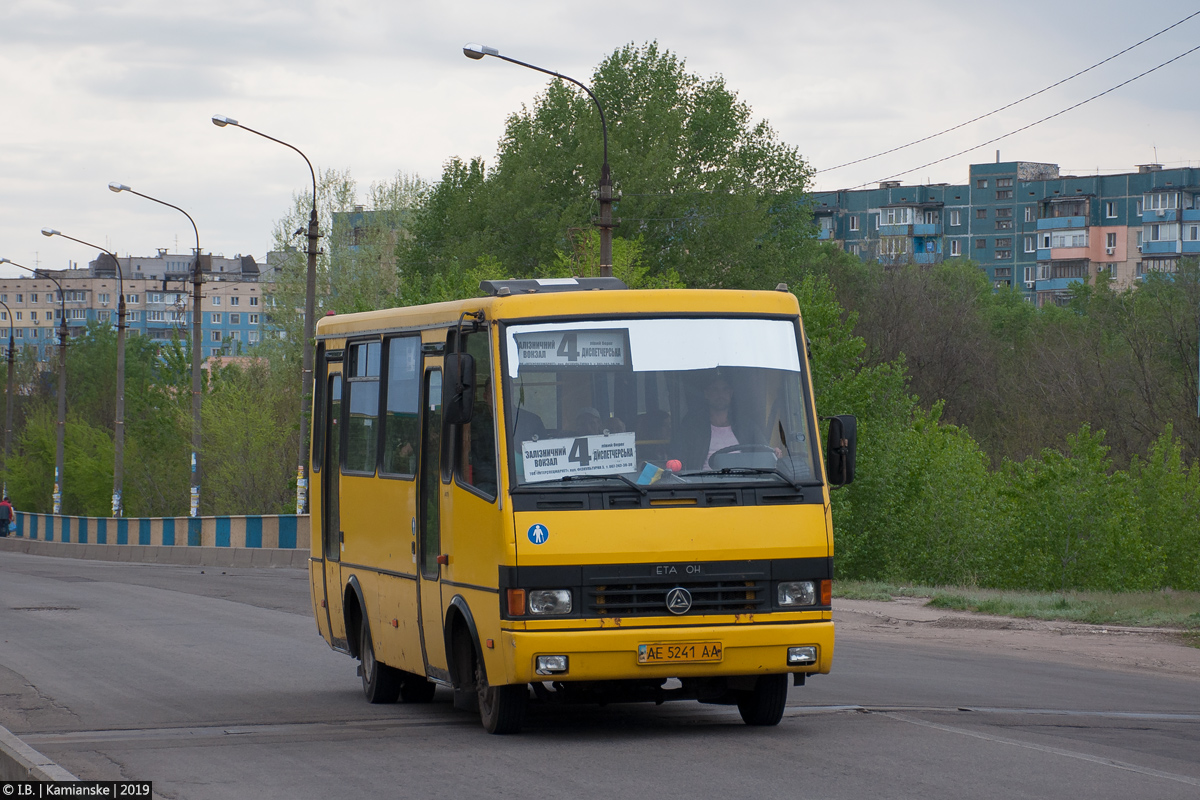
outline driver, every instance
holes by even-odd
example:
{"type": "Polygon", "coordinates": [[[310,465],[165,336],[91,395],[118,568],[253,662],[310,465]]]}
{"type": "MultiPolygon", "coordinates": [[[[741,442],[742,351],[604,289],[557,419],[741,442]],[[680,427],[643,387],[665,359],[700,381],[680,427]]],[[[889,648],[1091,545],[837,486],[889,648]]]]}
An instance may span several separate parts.
{"type": "Polygon", "coordinates": [[[689,469],[711,469],[709,459],[716,451],[741,444],[765,444],[765,436],[736,419],[733,410],[733,390],[729,381],[718,372],[709,380],[704,389],[706,412],[692,416],[688,428],[691,434],[688,438],[684,464],[689,469]]]}

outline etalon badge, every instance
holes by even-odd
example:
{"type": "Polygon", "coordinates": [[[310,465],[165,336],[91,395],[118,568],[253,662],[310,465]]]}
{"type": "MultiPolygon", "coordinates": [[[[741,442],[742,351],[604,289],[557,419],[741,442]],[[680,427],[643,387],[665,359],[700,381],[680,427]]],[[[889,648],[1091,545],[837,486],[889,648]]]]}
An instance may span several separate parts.
{"type": "Polygon", "coordinates": [[[692,597],[689,591],[682,587],[676,587],[668,592],[666,598],[666,604],[669,611],[674,614],[679,615],[687,613],[690,609],[692,605],[692,597]]]}

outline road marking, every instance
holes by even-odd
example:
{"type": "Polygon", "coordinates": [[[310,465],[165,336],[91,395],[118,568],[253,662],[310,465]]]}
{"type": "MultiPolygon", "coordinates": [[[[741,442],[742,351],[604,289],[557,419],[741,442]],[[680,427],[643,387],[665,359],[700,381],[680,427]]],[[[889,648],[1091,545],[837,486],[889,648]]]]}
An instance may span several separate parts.
{"type": "Polygon", "coordinates": [[[1132,772],[1200,787],[1200,779],[1153,769],[1129,763],[1050,746],[1031,743],[918,719],[894,712],[883,712],[884,716],[911,724],[989,741],[1077,759],[1132,772]]]}

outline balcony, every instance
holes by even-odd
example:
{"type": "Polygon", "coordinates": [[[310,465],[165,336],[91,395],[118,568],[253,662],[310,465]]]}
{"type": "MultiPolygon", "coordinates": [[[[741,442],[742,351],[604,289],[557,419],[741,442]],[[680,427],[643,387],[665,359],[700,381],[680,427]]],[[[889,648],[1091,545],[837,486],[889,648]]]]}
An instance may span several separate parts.
{"type": "Polygon", "coordinates": [[[1056,278],[1052,279],[1040,279],[1035,282],[1035,291],[1045,291],[1066,290],[1074,283],[1085,283],[1087,278],[1056,278]]]}
{"type": "Polygon", "coordinates": [[[1173,222],[1177,220],[1179,212],[1175,209],[1167,209],[1149,210],[1144,211],[1141,217],[1143,223],[1148,224],[1168,222],[1173,222]]]}
{"type": "Polygon", "coordinates": [[[1082,228],[1087,227],[1087,218],[1083,216],[1069,216],[1071,217],[1042,218],[1037,220],[1037,230],[1048,230],[1078,228],[1082,228]]]}
{"type": "Polygon", "coordinates": [[[942,258],[942,254],[937,252],[930,253],[926,252],[921,252],[913,254],[913,262],[917,264],[926,265],[932,265],[940,262],[942,258]]]}
{"type": "Polygon", "coordinates": [[[1184,241],[1182,244],[1182,253],[1189,255],[1200,254],[1200,241],[1184,241]]]}
{"type": "Polygon", "coordinates": [[[827,241],[832,239],[832,232],[830,229],[820,228],[818,235],[818,240],[823,241],[827,241]]]}
{"type": "Polygon", "coordinates": [[[1181,217],[1183,222],[1200,222],[1200,208],[1195,209],[1187,209],[1182,211],[1181,217]]]}
{"type": "Polygon", "coordinates": [[[1051,249],[1047,248],[1040,248],[1036,250],[1036,261],[1051,261],[1051,249]]]}
{"type": "Polygon", "coordinates": [[[1174,254],[1180,252],[1180,242],[1175,240],[1153,241],[1144,241],[1142,245],[1142,252],[1144,255],[1159,254],[1174,254]]]}

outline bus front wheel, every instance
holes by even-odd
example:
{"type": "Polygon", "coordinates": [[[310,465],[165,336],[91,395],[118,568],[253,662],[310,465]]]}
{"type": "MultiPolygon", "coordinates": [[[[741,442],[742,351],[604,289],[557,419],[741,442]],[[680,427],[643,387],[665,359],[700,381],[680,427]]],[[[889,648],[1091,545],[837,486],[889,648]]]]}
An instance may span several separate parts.
{"type": "Polygon", "coordinates": [[[399,670],[380,663],[375,656],[368,623],[364,614],[361,623],[359,645],[359,652],[361,661],[359,669],[365,697],[371,704],[395,703],[401,693],[401,674],[399,670]]]}
{"type": "Polygon", "coordinates": [[[752,690],[738,692],[737,705],[742,718],[747,725],[756,726],[774,726],[780,722],[785,708],[788,689],[788,674],[759,675],[752,690]]]}
{"type": "Polygon", "coordinates": [[[524,684],[493,686],[488,685],[481,667],[477,661],[475,675],[481,721],[488,733],[501,735],[519,732],[523,723],[528,697],[528,686],[524,684]]]}

